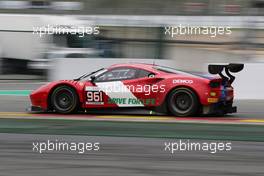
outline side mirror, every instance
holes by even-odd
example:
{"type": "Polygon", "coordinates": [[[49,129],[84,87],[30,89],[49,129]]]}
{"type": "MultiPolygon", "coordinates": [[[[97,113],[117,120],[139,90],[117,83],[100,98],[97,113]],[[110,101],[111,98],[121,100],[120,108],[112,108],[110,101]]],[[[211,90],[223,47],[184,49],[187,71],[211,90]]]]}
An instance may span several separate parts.
{"type": "Polygon", "coordinates": [[[151,73],[148,75],[148,78],[155,78],[155,74],[151,73]]]}
{"type": "Polygon", "coordinates": [[[93,83],[96,77],[93,75],[90,77],[92,83],[93,83]]]}

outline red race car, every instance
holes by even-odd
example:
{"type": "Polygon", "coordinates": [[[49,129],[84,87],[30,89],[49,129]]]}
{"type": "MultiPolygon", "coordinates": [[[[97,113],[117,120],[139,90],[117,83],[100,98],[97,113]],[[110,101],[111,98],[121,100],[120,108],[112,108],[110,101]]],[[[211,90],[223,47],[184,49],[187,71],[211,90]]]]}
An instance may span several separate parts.
{"type": "Polygon", "coordinates": [[[192,116],[202,114],[224,114],[236,112],[236,107],[233,107],[234,91],[231,85],[235,78],[230,72],[238,72],[242,70],[244,66],[243,64],[213,65],[207,66],[210,74],[204,75],[204,74],[184,72],[172,68],[151,64],[117,64],[109,67],[100,69],[89,74],[86,74],[74,80],[62,80],[49,83],[32,92],[30,96],[32,105],[31,108],[32,111],[37,110],[48,111],[66,114],[84,110],[109,108],[113,109],[124,108],[143,108],[165,113],[172,114],[176,116],[192,116]],[[211,74],[219,74],[216,76],[211,74]],[[225,76],[223,73],[225,69],[225,76]]]}

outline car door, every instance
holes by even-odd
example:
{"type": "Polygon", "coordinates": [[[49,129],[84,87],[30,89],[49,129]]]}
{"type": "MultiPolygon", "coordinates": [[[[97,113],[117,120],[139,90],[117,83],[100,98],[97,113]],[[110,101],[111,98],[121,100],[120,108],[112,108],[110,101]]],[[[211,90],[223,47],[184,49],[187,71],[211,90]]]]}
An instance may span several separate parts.
{"type": "Polygon", "coordinates": [[[130,106],[134,106],[134,107],[138,106],[142,106],[146,107],[155,106],[159,104],[159,100],[158,95],[162,88],[163,89],[164,89],[162,85],[158,84],[162,79],[163,78],[159,78],[159,76],[152,72],[142,69],[137,69],[137,78],[135,79],[123,80],[123,84],[131,91],[134,96],[133,98],[129,98],[127,101],[130,106]]]}
{"type": "MultiPolygon", "coordinates": [[[[120,68],[115,68],[108,71],[96,77],[93,82],[91,82],[87,83],[85,87],[86,101],[85,106],[86,108],[107,107],[130,107],[133,106],[128,104],[128,99],[131,98],[136,98],[130,90],[124,85],[123,81],[136,79],[136,76],[137,70],[133,68],[119,67],[120,68]]],[[[139,104],[138,106],[143,106],[139,104]]]]}

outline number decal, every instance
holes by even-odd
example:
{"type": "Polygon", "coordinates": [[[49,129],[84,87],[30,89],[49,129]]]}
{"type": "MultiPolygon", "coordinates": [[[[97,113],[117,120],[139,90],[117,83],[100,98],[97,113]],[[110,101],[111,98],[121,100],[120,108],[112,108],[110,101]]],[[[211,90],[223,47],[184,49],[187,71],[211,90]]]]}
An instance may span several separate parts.
{"type": "Polygon", "coordinates": [[[104,104],[103,99],[103,92],[101,91],[87,91],[86,95],[87,97],[86,105],[87,104],[104,104]]]}

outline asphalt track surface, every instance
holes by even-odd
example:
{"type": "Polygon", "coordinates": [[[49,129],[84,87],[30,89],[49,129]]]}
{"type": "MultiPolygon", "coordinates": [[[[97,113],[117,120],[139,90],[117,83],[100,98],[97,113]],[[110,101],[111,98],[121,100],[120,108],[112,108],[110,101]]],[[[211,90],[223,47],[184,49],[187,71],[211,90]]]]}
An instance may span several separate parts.
{"type": "MultiPolygon", "coordinates": [[[[58,135],[18,134],[12,134],[2,133],[0,136],[0,175],[10,176],[21,175],[46,175],[96,175],[101,176],[106,175],[123,176],[138,175],[142,176],[159,175],[177,175],[196,176],[223,175],[260,176],[264,175],[264,142],[232,141],[225,142],[232,142],[232,150],[218,152],[214,154],[204,151],[178,151],[173,154],[164,151],[164,142],[174,142],[180,139],[135,138],[133,137],[109,137],[58,135]],[[32,150],[32,143],[46,141],[53,140],[76,142],[100,142],[100,150],[78,154],[76,152],[62,151],[49,151],[41,154],[32,150]]],[[[28,97],[24,96],[12,96],[0,95],[0,118],[26,118],[24,117],[36,118],[43,115],[38,114],[35,116],[27,113],[24,109],[30,105],[28,97]]],[[[244,100],[234,102],[238,107],[238,113],[230,116],[220,117],[220,123],[230,119],[248,120],[258,124],[262,124],[264,119],[264,101],[256,100],[244,100]]],[[[0,90],[32,90],[38,87],[42,84],[36,83],[33,84],[17,83],[0,83],[0,90]]],[[[126,119],[126,115],[120,116],[98,115],[99,119],[103,120],[108,119],[112,120],[117,119],[126,119]]],[[[74,118],[83,118],[97,117],[97,115],[86,115],[74,115],[74,118]]],[[[65,116],[59,116],[55,114],[49,114],[44,117],[65,118],[65,116]]],[[[145,117],[132,116],[127,119],[139,120],[145,117]]],[[[190,141],[202,143],[208,141],[195,139],[190,141]]],[[[172,117],[156,117],[167,119],[176,119],[172,117]]],[[[204,119],[214,119],[211,116],[204,119]]],[[[240,121],[231,121],[237,123],[240,121]]],[[[226,141],[217,141],[221,143],[226,141]]],[[[190,119],[198,119],[195,117],[190,119]]]]}
{"type": "MultiPolygon", "coordinates": [[[[0,175],[11,176],[27,176],[31,175],[46,176],[50,175],[63,176],[61,175],[100,176],[110,175],[117,176],[150,176],[154,175],[158,176],[165,175],[202,176],[220,176],[224,175],[231,176],[264,176],[263,164],[264,158],[264,150],[263,143],[251,142],[232,142],[232,149],[229,151],[219,151],[213,154],[207,151],[175,151],[173,154],[165,149],[164,142],[178,142],[175,140],[136,138],[106,137],[72,136],[56,136],[38,135],[0,134],[0,141],[1,145],[0,152],[0,175]],[[75,151],[45,151],[41,154],[34,150],[33,152],[33,142],[46,142],[46,140],[64,142],[100,142],[100,147],[99,151],[87,151],[83,154],[79,154],[75,151]]],[[[205,142],[209,143],[214,141],[191,140],[190,142],[205,142]]]]}

